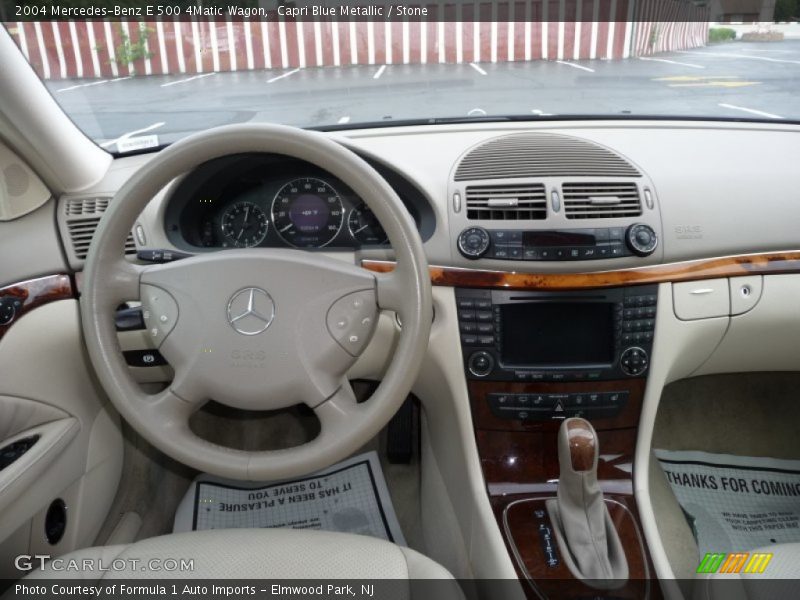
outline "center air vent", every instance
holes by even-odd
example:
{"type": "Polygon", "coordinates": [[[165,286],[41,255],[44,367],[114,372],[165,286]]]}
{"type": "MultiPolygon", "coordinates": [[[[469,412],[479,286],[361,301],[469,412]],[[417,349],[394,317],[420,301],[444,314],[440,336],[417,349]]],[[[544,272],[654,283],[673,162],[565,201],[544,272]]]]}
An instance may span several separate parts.
{"type": "MultiPolygon", "coordinates": [[[[109,198],[74,198],[67,200],[64,208],[66,227],[72,246],[75,258],[79,260],[85,260],[94,234],[99,222],[109,203],[109,198]]],[[[130,233],[125,242],[125,254],[136,254],[136,249],[133,237],[130,233]]]]}
{"type": "Polygon", "coordinates": [[[536,133],[532,134],[515,134],[496,138],[470,151],[459,164],[454,177],[455,181],[471,181],[485,179],[560,177],[641,177],[639,171],[624,158],[604,147],[583,139],[557,134],[536,133]]]}
{"type": "Polygon", "coordinates": [[[613,182],[591,183],[582,183],[563,183],[562,189],[566,218],[573,219],[611,218],[636,217],[642,214],[641,203],[637,185],[633,183],[617,183],[613,182]]]}
{"type": "Polygon", "coordinates": [[[541,184],[518,184],[514,185],[502,185],[468,186],[466,190],[466,198],[467,218],[478,220],[541,220],[546,218],[546,201],[545,186],[541,184]]]}

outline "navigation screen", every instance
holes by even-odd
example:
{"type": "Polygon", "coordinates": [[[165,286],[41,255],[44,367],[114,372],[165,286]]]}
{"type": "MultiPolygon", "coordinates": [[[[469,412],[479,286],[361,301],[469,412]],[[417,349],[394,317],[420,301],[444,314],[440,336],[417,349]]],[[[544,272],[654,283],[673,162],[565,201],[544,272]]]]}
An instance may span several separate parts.
{"type": "Polygon", "coordinates": [[[613,304],[602,302],[528,302],[501,305],[502,331],[501,357],[504,365],[517,366],[553,367],[592,364],[611,364],[614,356],[613,304]]]}

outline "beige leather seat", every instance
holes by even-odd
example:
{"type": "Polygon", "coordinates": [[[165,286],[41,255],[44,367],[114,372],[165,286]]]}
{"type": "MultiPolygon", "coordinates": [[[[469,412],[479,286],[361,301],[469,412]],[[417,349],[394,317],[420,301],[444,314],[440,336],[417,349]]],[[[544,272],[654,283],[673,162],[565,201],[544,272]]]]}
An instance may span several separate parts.
{"type": "Polygon", "coordinates": [[[693,600],[795,600],[800,598],[800,543],[785,543],[754,549],[751,553],[772,553],[773,557],[762,574],[717,574],[699,577],[695,582],[693,600]]]}
{"type": "MultiPolygon", "coordinates": [[[[132,544],[90,548],[73,552],[50,561],[45,567],[31,573],[26,579],[65,578],[98,580],[111,578],[140,579],[146,578],[223,579],[427,579],[450,580],[448,585],[437,585],[437,596],[455,600],[463,598],[456,582],[446,569],[416,551],[374,538],[358,535],[327,532],[280,529],[232,529],[180,533],[146,539],[132,544]],[[193,560],[193,571],[159,570],[157,564],[174,566],[166,560],[193,560]],[[65,572],[73,558],[81,569],[65,572]],[[90,560],[96,567],[88,570],[86,559],[90,560]],[[110,570],[98,570],[100,558],[104,569],[110,570]]],[[[392,598],[413,597],[414,586],[404,585],[392,589],[392,598]]]]}

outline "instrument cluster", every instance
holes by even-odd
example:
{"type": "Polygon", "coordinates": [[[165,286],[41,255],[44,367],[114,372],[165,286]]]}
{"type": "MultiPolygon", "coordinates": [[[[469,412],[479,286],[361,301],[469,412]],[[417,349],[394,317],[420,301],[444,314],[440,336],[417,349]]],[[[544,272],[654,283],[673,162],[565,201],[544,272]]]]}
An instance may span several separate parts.
{"type": "MultiPolygon", "coordinates": [[[[341,181],[315,166],[293,159],[269,155],[248,155],[221,159],[203,165],[179,184],[168,205],[165,220],[167,234],[176,246],[187,250],[264,247],[283,247],[309,249],[351,249],[365,247],[383,247],[388,245],[387,235],[373,213],[361,199],[341,181]]],[[[420,226],[420,198],[407,198],[411,191],[394,187],[420,226]]]]}

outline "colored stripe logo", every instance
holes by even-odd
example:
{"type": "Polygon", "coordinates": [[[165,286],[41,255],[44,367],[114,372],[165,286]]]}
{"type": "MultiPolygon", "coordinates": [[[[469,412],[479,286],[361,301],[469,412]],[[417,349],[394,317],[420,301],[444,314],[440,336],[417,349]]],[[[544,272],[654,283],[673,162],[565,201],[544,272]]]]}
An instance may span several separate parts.
{"type": "Polygon", "coordinates": [[[752,574],[759,574],[765,571],[773,556],[773,553],[744,553],[707,553],[701,561],[696,571],[697,573],[710,574],[714,573],[731,574],[745,573],[752,574]]]}

